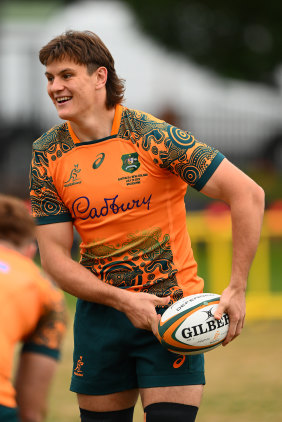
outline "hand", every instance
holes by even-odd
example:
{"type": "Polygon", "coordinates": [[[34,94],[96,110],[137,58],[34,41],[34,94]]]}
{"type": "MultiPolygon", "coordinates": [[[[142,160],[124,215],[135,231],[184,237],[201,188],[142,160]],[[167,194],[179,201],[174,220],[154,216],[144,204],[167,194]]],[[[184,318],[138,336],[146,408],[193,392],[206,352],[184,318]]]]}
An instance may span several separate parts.
{"type": "Polygon", "coordinates": [[[142,329],[151,330],[157,337],[158,329],[158,324],[161,316],[157,314],[156,310],[156,306],[167,306],[170,300],[170,296],[163,297],[159,297],[155,295],[146,293],[140,293],[128,292],[127,301],[122,310],[127,316],[135,327],[142,329]]]}
{"type": "Polygon", "coordinates": [[[245,301],[245,291],[241,289],[235,288],[228,286],[222,293],[219,304],[215,312],[214,317],[215,319],[220,320],[224,312],[228,314],[230,323],[229,324],[229,329],[226,337],[222,345],[225,346],[231,341],[235,339],[241,332],[243,328],[244,324],[246,308],[245,301]]]}

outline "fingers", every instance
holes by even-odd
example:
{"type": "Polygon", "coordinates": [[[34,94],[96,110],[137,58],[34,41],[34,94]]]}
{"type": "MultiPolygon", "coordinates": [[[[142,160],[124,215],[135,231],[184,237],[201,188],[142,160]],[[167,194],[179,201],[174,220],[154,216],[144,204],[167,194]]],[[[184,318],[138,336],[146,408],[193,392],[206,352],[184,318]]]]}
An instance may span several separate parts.
{"type": "Polygon", "coordinates": [[[244,325],[245,315],[238,314],[234,314],[230,312],[229,317],[229,329],[226,337],[222,345],[225,346],[232,341],[237,337],[240,335],[244,325]]]}
{"type": "Polygon", "coordinates": [[[239,336],[242,330],[243,329],[245,316],[244,315],[242,316],[240,312],[234,312],[234,309],[232,310],[225,305],[225,304],[220,302],[214,314],[214,318],[218,320],[220,320],[225,312],[228,314],[229,318],[229,329],[226,337],[222,344],[224,346],[225,346],[239,336]]]}
{"type": "Polygon", "coordinates": [[[214,318],[217,320],[220,320],[222,318],[224,311],[225,310],[224,305],[219,303],[219,304],[214,314],[214,318]]]}
{"type": "Polygon", "coordinates": [[[230,320],[230,323],[228,332],[226,337],[222,345],[225,346],[239,336],[243,328],[241,320],[230,320]]]}

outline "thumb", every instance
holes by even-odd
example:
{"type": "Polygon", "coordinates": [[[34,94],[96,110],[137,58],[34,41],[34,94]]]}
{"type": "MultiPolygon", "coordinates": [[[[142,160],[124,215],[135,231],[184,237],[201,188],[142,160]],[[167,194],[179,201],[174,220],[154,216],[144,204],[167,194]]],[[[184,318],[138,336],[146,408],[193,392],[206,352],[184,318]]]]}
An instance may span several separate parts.
{"type": "Polygon", "coordinates": [[[164,297],[157,297],[156,304],[158,306],[163,306],[168,305],[168,302],[169,304],[171,298],[169,297],[171,296],[166,296],[164,297]]]}

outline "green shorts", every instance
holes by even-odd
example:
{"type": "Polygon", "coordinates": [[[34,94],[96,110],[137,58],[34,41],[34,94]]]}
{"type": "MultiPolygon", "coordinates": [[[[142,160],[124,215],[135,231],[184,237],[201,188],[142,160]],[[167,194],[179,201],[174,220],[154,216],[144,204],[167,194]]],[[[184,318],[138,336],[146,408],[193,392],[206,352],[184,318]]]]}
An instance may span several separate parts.
{"type": "Polygon", "coordinates": [[[204,358],[202,354],[191,356],[181,356],[168,351],[162,346],[152,332],[135,328],[125,314],[112,308],[84,301],[78,299],[74,325],[74,364],[70,390],[77,393],[93,395],[104,395],[123,391],[131,389],[183,385],[196,385],[205,384],[204,367],[204,358]]]}
{"type": "Polygon", "coordinates": [[[18,408],[13,408],[0,405],[0,421],[3,422],[20,422],[19,416],[18,413],[18,408]]]}

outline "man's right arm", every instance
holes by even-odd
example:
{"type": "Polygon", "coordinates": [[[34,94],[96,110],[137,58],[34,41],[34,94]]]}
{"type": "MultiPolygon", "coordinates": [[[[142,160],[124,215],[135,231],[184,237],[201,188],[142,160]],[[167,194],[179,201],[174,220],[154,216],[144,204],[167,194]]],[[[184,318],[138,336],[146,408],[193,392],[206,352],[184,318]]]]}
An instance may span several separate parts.
{"type": "Polygon", "coordinates": [[[81,299],[109,306],[125,313],[135,327],[152,330],[156,334],[158,318],[155,307],[168,304],[170,297],[160,298],[154,295],[143,293],[134,293],[125,289],[121,289],[103,282],[90,271],[71,258],[71,249],[73,241],[73,228],[71,222],[64,222],[38,226],[37,231],[37,238],[39,246],[42,266],[51,277],[56,280],[61,289],[81,299]]]}

